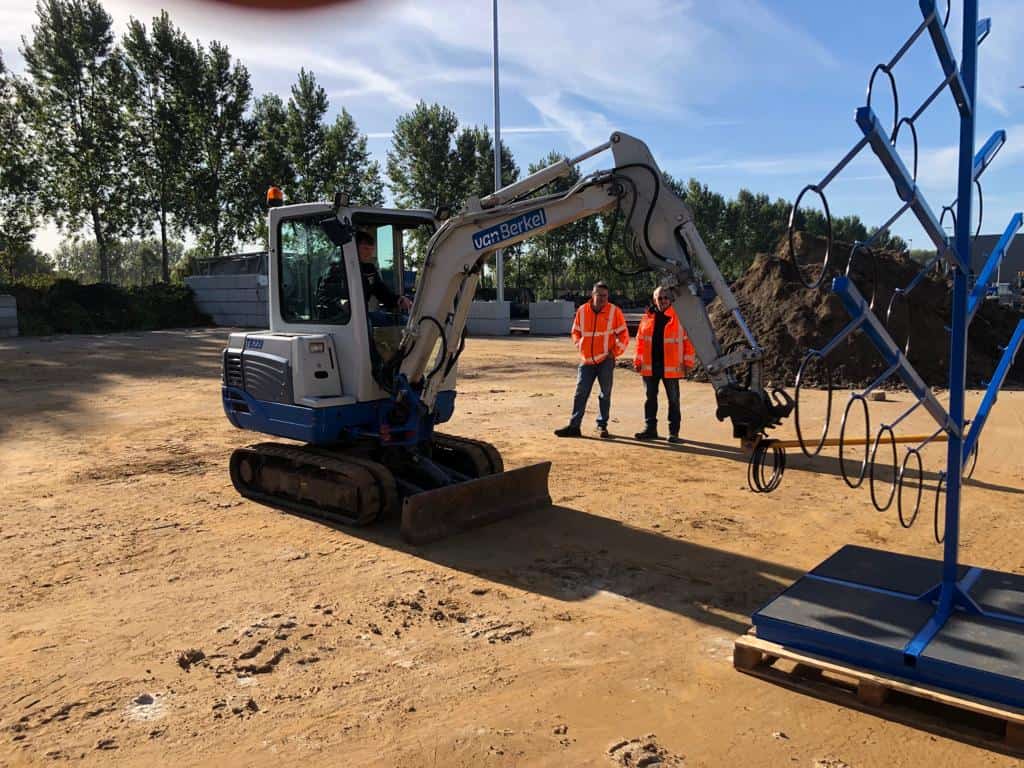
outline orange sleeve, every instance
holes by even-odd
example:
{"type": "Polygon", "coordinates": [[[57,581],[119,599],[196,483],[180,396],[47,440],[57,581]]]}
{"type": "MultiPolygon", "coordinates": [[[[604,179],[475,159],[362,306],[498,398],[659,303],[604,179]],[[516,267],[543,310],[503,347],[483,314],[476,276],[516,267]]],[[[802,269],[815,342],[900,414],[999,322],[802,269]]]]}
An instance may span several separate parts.
{"type": "Polygon", "coordinates": [[[581,307],[577,310],[572,327],[571,334],[572,339],[575,346],[579,347],[582,337],[582,324],[583,326],[581,315],[584,310],[585,305],[581,305],[581,307]]]}
{"type": "Polygon", "coordinates": [[[650,353],[648,347],[648,343],[644,337],[647,318],[645,314],[641,319],[637,332],[636,341],[636,351],[634,357],[634,365],[639,368],[643,365],[644,359],[649,357],[650,353]]]}
{"type": "Polygon", "coordinates": [[[625,321],[624,314],[620,308],[616,307],[616,315],[614,319],[616,331],[616,346],[615,357],[619,356],[625,353],[629,344],[629,338],[628,328],[625,321]]]}

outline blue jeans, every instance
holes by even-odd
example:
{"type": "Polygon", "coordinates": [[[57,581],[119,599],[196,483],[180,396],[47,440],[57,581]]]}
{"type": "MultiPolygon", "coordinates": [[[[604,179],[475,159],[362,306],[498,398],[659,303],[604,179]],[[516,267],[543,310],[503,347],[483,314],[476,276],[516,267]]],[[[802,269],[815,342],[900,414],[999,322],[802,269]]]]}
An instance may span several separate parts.
{"type": "Polygon", "coordinates": [[[644,408],[646,429],[654,432],[657,428],[658,398],[658,389],[659,381],[663,383],[668,402],[668,411],[669,431],[670,435],[678,435],[681,421],[679,379],[672,379],[654,376],[644,376],[643,380],[645,387],[645,401],[644,408]]]}
{"type": "Polygon", "coordinates": [[[609,419],[614,367],[614,360],[611,356],[596,365],[579,365],[570,425],[578,428],[582,422],[588,400],[592,390],[595,379],[598,381],[600,392],[598,400],[599,412],[597,423],[598,428],[606,427],[609,419]]]}

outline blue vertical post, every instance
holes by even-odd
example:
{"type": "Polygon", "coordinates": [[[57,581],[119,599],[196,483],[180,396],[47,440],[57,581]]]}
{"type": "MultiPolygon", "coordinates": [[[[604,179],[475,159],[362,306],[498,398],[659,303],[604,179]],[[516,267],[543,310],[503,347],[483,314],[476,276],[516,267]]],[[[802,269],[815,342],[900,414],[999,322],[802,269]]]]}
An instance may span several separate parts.
{"type": "MultiPolygon", "coordinates": [[[[946,490],[946,529],[944,547],[943,579],[940,594],[937,619],[941,622],[948,618],[954,607],[958,567],[959,519],[961,492],[967,334],[967,273],[958,266],[954,270],[952,306],[952,334],[949,375],[950,400],[949,414],[953,430],[948,439],[946,490]]],[[[973,187],[972,177],[975,131],[977,68],[977,42],[978,0],[964,0],[961,72],[968,103],[961,107],[957,217],[955,247],[962,263],[969,269],[971,262],[971,215],[973,187]]]]}

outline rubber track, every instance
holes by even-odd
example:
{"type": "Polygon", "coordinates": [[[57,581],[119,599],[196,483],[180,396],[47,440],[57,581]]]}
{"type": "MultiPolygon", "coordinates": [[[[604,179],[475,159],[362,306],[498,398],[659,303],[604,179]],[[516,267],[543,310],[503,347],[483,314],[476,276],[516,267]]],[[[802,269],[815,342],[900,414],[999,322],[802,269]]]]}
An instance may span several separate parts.
{"type": "Polygon", "coordinates": [[[458,436],[435,433],[432,440],[437,444],[452,450],[461,451],[469,455],[481,471],[478,477],[504,472],[503,461],[499,452],[493,445],[484,441],[458,436]]]}
{"type": "Polygon", "coordinates": [[[401,508],[401,500],[393,474],[386,466],[367,458],[323,449],[312,446],[306,446],[306,450],[319,455],[337,459],[361,466],[368,470],[374,477],[381,495],[381,510],[378,516],[386,518],[397,517],[401,508]]]}
{"type": "MultiPolygon", "coordinates": [[[[231,479],[236,488],[243,496],[276,506],[281,506],[309,517],[347,525],[360,526],[368,524],[377,518],[389,506],[387,483],[381,481],[380,474],[366,465],[374,462],[351,457],[273,443],[261,443],[236,450],[231,460],[231,479]],[[236,469],[236,459],[245,453],[254,454],[259,457],[280,460],[291,465],[290,469],[297,474],[304,468],[310,468],[321,474],[325,469],[341,479],[341,483],[355,488],[357,509],[353,511],[331,508],[330,501],[319,504],[246,486],[236,469]]],[[[393,478],[384,470],[392,486],[392,502],[397,509],[397,492],[393,488],[393,478]]]]}

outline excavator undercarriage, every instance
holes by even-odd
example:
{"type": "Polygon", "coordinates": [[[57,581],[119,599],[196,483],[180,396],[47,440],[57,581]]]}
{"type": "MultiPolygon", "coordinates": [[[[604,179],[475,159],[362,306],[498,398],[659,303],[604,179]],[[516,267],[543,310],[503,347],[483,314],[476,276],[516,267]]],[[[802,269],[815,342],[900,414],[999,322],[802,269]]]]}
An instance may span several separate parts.
{"type": "Polygon", "coordinates": [[[421,544],[443,538],[455,532],[496,521],[530,508],[541,508],[551,503],[547,483],[550,461],[505,472],[497,448],[483,441],[436,433],[428,445],[414,449],[382,448],[370,441],[333,447],[261,443],[235,450],[230,461],[231,481],[242,496],[325,522],[347,526],[365,526],[379,519],[401,518],[401,535],[408,543],[421,544]]]}

